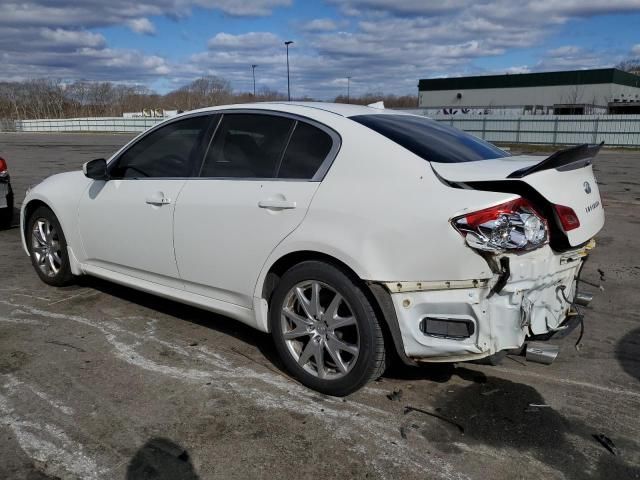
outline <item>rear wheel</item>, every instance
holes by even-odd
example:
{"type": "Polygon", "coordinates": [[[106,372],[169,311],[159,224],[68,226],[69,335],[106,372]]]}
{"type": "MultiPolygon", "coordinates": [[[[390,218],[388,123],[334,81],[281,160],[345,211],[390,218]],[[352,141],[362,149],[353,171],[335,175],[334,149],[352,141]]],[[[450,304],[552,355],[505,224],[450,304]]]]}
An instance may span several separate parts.
{"type": "Polygon", "coordinates": [[[53,286],[65,286],[73,283],[73,275],[71,271],[67,249],[67,244],[61,227],[56,217],[50,209],[45,207],[38,207],[29,217],[27,225],[26,238],[32,263],[39,277],[46,283],[53,286]]]}
{"type": "Polygon", "coordinates": [[[339,396],[348,395],[382,374],[385,366],[385,354],[383,334],[377,317],[372,306],[357,281],[341,270],[327,263],[316,261],[308,261],[297,265],[284,274],[274,293],[270,308],[270,326],[276,347],[283,362],[292,375],[307,386],[323,393],[339,396]]]}

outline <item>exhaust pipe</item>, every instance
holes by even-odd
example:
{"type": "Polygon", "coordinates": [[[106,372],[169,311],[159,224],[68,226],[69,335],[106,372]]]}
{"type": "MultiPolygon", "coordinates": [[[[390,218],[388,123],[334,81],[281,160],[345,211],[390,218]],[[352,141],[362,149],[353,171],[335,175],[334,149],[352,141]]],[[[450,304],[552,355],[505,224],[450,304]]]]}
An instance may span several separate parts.
{"type": "Polygon", "coordinates": [[[528,342],[526,349],[526,360],[538,363],[549,365],[555,360],[559,352],[559,348],[557,345],[553,345],[537,342],[528,342]]]}
{"type": "Polygon", "coordinates": [[[577,292],[575,297],[574,302],[579,305],[584,306],[588,306],[590,302],[591,302],[593,298],[593,294],[581,292],[577,292]]]}

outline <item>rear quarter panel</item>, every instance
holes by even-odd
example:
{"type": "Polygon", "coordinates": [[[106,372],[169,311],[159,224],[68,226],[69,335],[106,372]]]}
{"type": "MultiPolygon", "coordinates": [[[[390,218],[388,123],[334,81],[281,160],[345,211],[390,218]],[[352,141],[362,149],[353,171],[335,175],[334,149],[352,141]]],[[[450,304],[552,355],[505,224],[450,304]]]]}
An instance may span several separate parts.
{"type": "MultiPolygon", "coordinates": [[[[429,163],[375,132],[347,118],[338,117],[330,125],[342,135],[342,148],[319,188],[301,225],[276,248],[267,263],[263,276],[270,265],[287,253],[302,250],[318,251],[332,256],[346,263],[363,279],[381,281],[465,280],[491,277],[492,273],[485,260],[466,246],[462,237],[450,224],[450,219],[469,210],[474,210],[497,204],[514,197],[513,194],[454,189],[442,184],[432,172],[429,163]]],[[[256,293],[261,285],[259,280],[256,293]]]]}

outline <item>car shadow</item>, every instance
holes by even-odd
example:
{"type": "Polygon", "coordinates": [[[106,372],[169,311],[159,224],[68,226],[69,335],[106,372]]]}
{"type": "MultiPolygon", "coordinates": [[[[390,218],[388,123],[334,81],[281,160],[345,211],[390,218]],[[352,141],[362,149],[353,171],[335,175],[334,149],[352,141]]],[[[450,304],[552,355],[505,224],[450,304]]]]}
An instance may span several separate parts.
{"type": "Polygon", "coordinates": [[[137,451],[130,461],[127,467],[126,480],[197,480],[200,478],[196,472],[188,452],[182,447],[176,443],[166,438],[158,437],[149,440],[137,451]]]}
{"type": "Polygon", "coordinates": [[[638,380],[640,380],[640,328],[637,328],[629,332],[621,339],[616,346],[615,354],[618,361],[626,373],[638,380]]]}
{"type": "Polygon", "coordinates": [[[415,366],[406,365],[398,361],[392,363],[385,373],[383,378],[398,380],[410,381],[415,380],[426,380],[438,383],[445,383],[449,381],[455,376],[468,381],[481,384],[487,382],[487,377],[483,372],[463,367],[453,363],[426,363],[415,366]]]}
{"type": "Polygon", "coordinates": [[[235,338],[254,347],[272,364],[282,373],[289,376],[281,363],[269,334],[261,332],[234,319],[202,309],[150,294],[94,277],[85,276],[79,278],[79,286],[94,289],[111,296],[142,306],[151,310],[183,320],[235,338]]]}
{"type": "MultiPolygon", "coordinates": [[[[638,448],[637,440],[620,435],[613,427],[591,425],[587,419],[574,416],[566,416],[554,407],[552,399],[546,399],[532,386],[486,375],[483,382],[474,382],[461,385],[455,384],[433,397],[433,407],[429,410],[414,409],[405,414],[402,428],[409,442],[413,435],[425,438],[433,448],[444,454],[459,454],[479,446],[485,446],[507,455],[525,455],[550,468],[563,474],[565,478],[597,479],[612,478],[639,478],[640,469],[627,457],[638,448]],[[618,450],[617,455],[611,453],[593,437],[597,434],[603,434],[611,438],[618,450]]],[[[539,477],[546,478],[548,473],[539,472],[539,477]]]]}

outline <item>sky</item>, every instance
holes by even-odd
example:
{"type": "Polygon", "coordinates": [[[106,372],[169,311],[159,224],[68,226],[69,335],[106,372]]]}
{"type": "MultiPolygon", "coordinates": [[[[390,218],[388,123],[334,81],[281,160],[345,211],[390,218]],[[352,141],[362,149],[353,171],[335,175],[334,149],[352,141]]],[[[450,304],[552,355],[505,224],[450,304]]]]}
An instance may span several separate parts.
{"type": "Polygon", "coordinates": [[[145,85],[163,94],[201,76],[214,75],[227,79],[235,91],[252,91],[251,64],[256,64],[256,87],[286,92],[286,59],[284,41],[290,40],[291,96],[326,100],[345,93],[349,76],[352,96],[371,92],[402,95],[417,94],[417,83],[420,78],[610,67],[627,58],[640,57],[640,0],[214,0],[0,0],[0,81],[47,77],[69,82],[76,80],[107,81],[145,85]]]}

